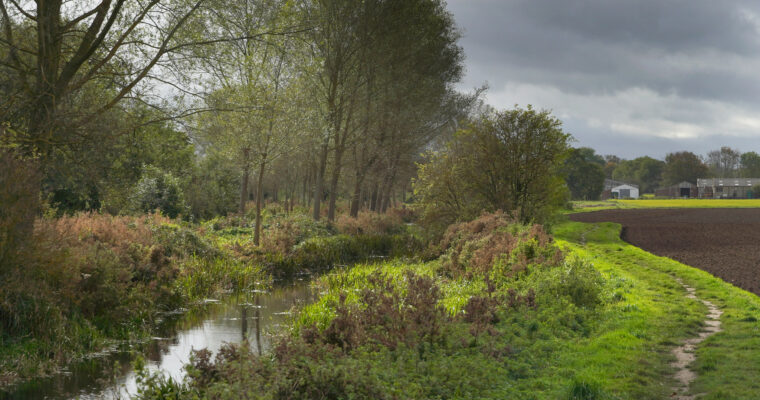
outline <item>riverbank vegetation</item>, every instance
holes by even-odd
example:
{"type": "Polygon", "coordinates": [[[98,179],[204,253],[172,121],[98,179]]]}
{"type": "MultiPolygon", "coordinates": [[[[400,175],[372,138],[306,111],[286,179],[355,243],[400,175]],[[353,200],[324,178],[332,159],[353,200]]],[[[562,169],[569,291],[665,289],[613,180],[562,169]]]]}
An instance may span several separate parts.
{"type": "Polygon", "coordinates": [[[421,242],[416,233],[405,225],[400,212],[381,215],[360,214],[360,218],[342,217],[335,226],[316,222],[303,213],[284,213],[278,205],[265,210],[264,241],[260,247],[253,244],[252,227],[256,217],[220,217],[198,225],[170,219],[157,214],[134,217],[84,213],[56,218],[46,217],[36,219],[21,247],[13,251],[13,259],[24,261],[3,269],[0,284],[0,311],[2,326],[0,361],[5,385],[17,380],[51,373],[72,359],[119,341],[140,340],[151,332],[161,320],[162,313],[201,306],[204,298],[267,289],[273,279],[292,279],[297,275],[326,272],[336,266],[390,257],[410,256],[421,251],[421,242]]]}
{"type": "Polygon", "coordinates": [[[619,225],[564,222],[555,228],[556,242],[538,226],[525,226],[498,212],[450,228],[438,247],[439,258],[428,262],[389,262],[355,267],[328,274],[314,282],[322,294],[318,301],[298,311],[287,331],[282,332],[271,354],[259,358],[244,345],[228,347],[214,357],[208,352],[196,352],[185,382],[172,382],[157,376],[145,376],[140,398],[159,398],[168,392],[177,398],[396,398],[659,399],[672,395],[674,385],[671,348],[699,332],[705,313],[704,304],[687,296],[678,279],[697,289],[697,295],[716,303],[724,312],[722,319],[724,331],[710,337],[697,351],[697,379],[690,390],[711,399],[748,399],[756,397],[760,388],[750,384],[756,357],[754,331],[760,303],[756,297],[701,271],[643,251],[619,240],[619,225]]]}

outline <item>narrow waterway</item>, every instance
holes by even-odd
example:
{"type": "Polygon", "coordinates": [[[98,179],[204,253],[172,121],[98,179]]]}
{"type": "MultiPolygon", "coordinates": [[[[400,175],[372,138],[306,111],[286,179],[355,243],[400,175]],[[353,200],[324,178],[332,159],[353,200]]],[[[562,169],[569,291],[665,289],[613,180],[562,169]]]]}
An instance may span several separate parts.
{"type": "Polygon", "coordinates": [[[291,308],[295,305],[312,301],[314,296],[308,283],[300,282],[290,286],[280,287],[268,292],[252,293],[242,297],[227,298],[223,301],[208,299],[204,308],[196,312],[167,315],[156,337],[145,343],[110,350],[71,365],[63,372],[52,377],[31,381],[13,388],[11,392],[0,392],[0,400],[67,399],[126,399],[136,392],[136,375],[130,365],[137,354],[142,354],[150,371],[159,371],[176,380],[183,379],[185,372],[183,367],[188,362],[192,351],[206,348],[215,353],[226,343],[239,343],[246,337],[254,351],[266,352],[270,346],[269,333],[288,320],[291,308]]]}

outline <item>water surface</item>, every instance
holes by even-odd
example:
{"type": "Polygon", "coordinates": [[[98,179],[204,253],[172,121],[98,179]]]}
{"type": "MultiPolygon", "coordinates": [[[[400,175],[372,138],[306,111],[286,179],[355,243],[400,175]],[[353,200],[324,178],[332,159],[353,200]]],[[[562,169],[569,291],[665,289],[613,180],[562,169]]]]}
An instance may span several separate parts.
{"type": "Polygon", "coordinates": [[[226,343],[239,343],[246,337],[255,352],[266,352],[270,346],[271,332],[288,321],[293,305],[312,301],[314,296],[307,282],[300,282],[290,286],[277,288],[269,292],[252,293],[241,297],[229,298],[224,301],[209,299],[201,311],[167,315],[155,338],[141,345],[126,346],[99,354],[70,366],[62,373],[51,377],[28,382],[13,388],[11,392],[0,392],[0,400],[67,399],[103,399],[128,398],[136,392],[136,375],[130,365],[136,354],[142,354],[150,371],[158,371],[179,381],[185,376],[184,365],[189,362],[192,350],[207,349],[215,353],[226,343]]]}

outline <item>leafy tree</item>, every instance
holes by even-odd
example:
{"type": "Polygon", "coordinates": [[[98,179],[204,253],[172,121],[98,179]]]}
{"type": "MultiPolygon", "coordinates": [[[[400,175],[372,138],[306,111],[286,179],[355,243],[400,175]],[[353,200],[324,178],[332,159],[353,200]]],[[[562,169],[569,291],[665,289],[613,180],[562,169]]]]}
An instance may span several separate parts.
{"type": "Polygon", "coordinates": [[[186,212],[187,209],[179,180],[171,174],[151,166],[145,166],[142,176],[133,189],[131,200],[133,209],[138,212],[150,212],[158,210],[171,218],[175,218],[181,214],[186,212]]]}
{"type": "Polygon", "coordinates": [[[645,156],[630,160],[622,161],[613,172],[613,179],[636,184],[642,193],[650,193],[660,186],[663,172],[665,166],[665,162],[645,156]]]}
{"type": "Polygon", "coordinates": [[[740,158],[741,172],[743,177],[751,178],[755,178],[760,177],[760,154],[753,151],[742,154],[740,158]]]}
{"type": "Polygon", "coordinates": [[[663,173],[663,180],[665,185],[673,185],[684,181],[696,184],[697,179],[707,177],[709,170],[700,157],[693,153],[687,151],[668,153],[665,159],[666,164],[663,173]]]}
{"type": "Polygon", "coordinates": [[[205,104],[215,111],[201,118],[201,135],[214,150],[234,159],[241,169],[240,212],[244,213],[249,194],[248,184],[251,170],[256,169],[256,222],[254,234],[254,244],[260,244],[264,174],[276,159],[291,151],[294,145],[293,135],[301,132],[299,122],[304,113],[295,111],[302,89],[292,61],[296,40],[290,35],[275,35],[266,40],[247,40],[242,43],[233,42],[232,38],[248,36],[263,32],[281,32],[294,23],[294,16],[287,1],[248,1],[221,2],[226,6],[211,18],[215,26],[223,26],[223,35],[230,35],[228,45],[204,53],[201,65],[213,77],[205,83],[211,92],[204,98],[205,104]]]}
{"type": "Polygon", "coordinates": [[[570,135],[563,132],[559,120],[551,116],[548,111],[536,111],[530,106],[526,109],[519,108],[483,115],[456,134],[444,151],[429,153],[427,162],[420,165],[419,175],[414,184],[415,195],[424,218],[428,220],[436,219],[438,224],[474,218],[482,209],[489,211],[506,210],[524,222],[546,222],[553,211],[566,201],[566,189],[561,177],[561,170],[569,149],[570,135]]]}
{"type": "Polygon", "coordinates": [[[7,97],[14,100],[1,110],[0,119],[24,129],[25,135],[18,140],[30,152],[38,152],[46,157],[63,144],[80,141],[84,133],[93,131],[83,129],[124,101],[131,98],[146,101],[146,97],[137,95],[147,82],[157,76],[156,70],[163,69],[167,56],[198,43],[194,40],[180,41],[178,35],[193,17],[202,13],[205,0],[187,1],[155,1],[137,2],[120,0],[78,1],[47,0],[43,1],[0,1],[0,55],[4,59],[0,62],[1,80],[6,77],[12,80],[11,84],[0,85],[8,90],[7,97]],[[111,88],[91,99],[91,94],[104,87],[111,88]]]}
{"type": "Polygon", "coordinates": [[[605,166],[606,162],[605,158],[600,155],[596,154],[595,149],[588,147],[581,147],[572,149],[573,157],[579,157],[588,162],[597,164],[601,166],[605,166]]]}
{"type": "Polygon", "coordinates": [[[741,153],[727,146],[724,146],[717,150],[712,151],[707,154],[707,164],[712,174],[716,177],[738,177],[739,171],[741,153]]]}
{"type": "Polygon", "coordinates": [[[239,193],[239,168],[229,159],[213,153],[201,157],[193,167],[191,176],[184,191],[186,201],[195,219],[206,219],[221,215],[226,215],[236,210],[239,193]]]}
{"type": "Polygon", "coordinates": [[[579,148],[571,150],[565,163],[566,183],[573,199],[586,200],[598,200],[604,188],[605,173],[603,167],[604,160],[600,156],[596,155],[593,149],[587,148],[579,148]]]}
{"type": "Polygon", "coordinates": [[[605,177],[612,180],[614,171],[617,167],[623,160],[619,157],[614,155],[605,155],[604,158],[605,162],[604,167],[605,177]]]}

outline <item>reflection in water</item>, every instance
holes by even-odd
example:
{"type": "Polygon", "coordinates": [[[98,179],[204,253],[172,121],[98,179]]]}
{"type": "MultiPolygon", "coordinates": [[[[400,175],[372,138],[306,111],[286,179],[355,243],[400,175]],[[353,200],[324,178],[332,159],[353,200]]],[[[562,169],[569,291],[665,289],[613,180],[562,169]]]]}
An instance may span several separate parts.
{"type": "Polygon", "coordinates": [[[128,397],[136,391],[136,375],[131,368],[132,354],[142,353],[151,372],[160,371],[176,380],[181,380],[185,373],[183,366],[189,362],[191,351],[206,348],[215,354],[224,343],[238,343],[246,339],[254,345],[259,355],[267,351],[271,345],[267,331],[287,320],[289,311],[294,305],[314,300],[314,296],[308,284],[300,283],[294,286],[278,288],[269,293],[254,293],[246,297],[232,298],[222,303],[209,303],[203,312],[192,312],[166,321],[156,338],[145,344],[132,349],[127,348],[69,366],[68,371],[50,378],[41,379],[18,386],[10,393],[0,392],[0,399],[94,399],[128,397]],[[253,327],[249,332],[249,321],[253,327]]]}

